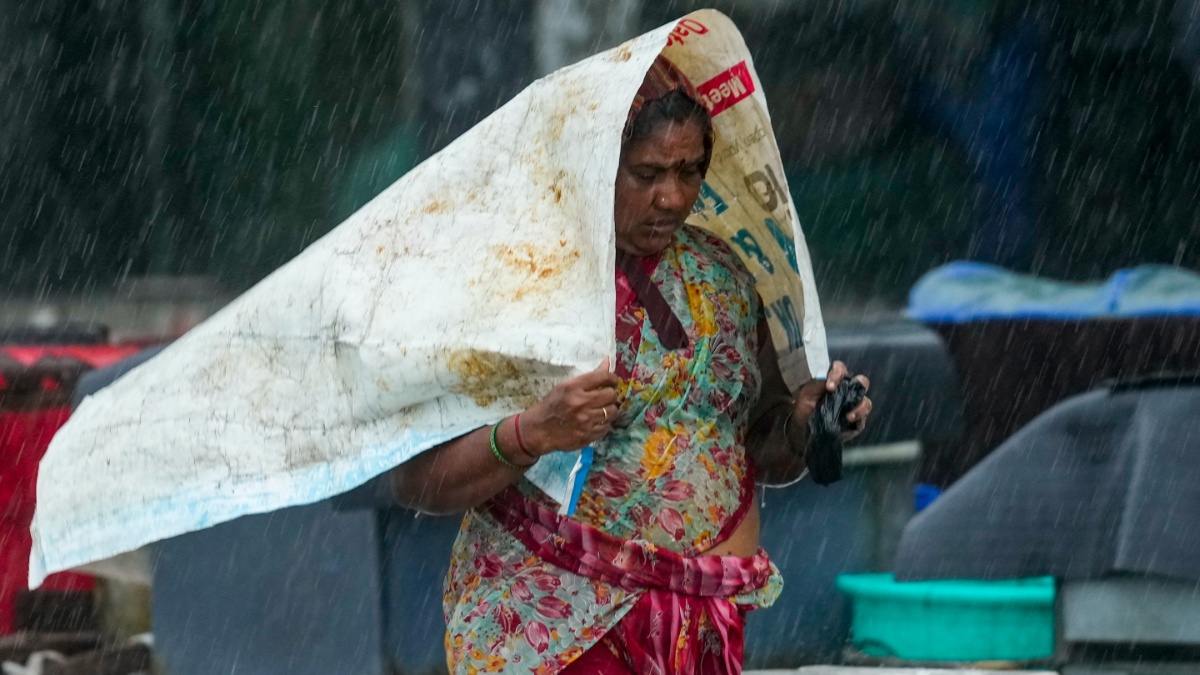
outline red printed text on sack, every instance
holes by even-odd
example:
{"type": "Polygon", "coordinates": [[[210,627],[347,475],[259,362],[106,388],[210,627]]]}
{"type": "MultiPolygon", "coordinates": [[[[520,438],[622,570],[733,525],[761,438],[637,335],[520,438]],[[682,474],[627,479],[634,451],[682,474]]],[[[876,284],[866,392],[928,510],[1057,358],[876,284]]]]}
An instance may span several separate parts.
{"type": "Polygon", "coordinates": [[[696,87],[700,101],[709,111],[712,116],[716,116],[752,94],[755,90],[753,80],[744,61],[696,87]]]}
{"type": "Polygon", "coordinates": [[[693,19],[685,18],[679,21],[668,37],[667,46],[669,47],[676,44],[683,44],[689,36],[706,34],[709,29],[703,24],[693,19]]]}

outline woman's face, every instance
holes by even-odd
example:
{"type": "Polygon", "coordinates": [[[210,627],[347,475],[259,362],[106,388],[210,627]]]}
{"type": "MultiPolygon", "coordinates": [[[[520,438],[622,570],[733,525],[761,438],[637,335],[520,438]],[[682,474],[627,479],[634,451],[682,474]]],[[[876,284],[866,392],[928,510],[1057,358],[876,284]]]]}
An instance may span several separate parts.
{"type": "Polygon", "coordinates": [[[615,186],[615,218],[617,249],[638,256],[654,255],[666,248],[696,202],[701,188],[705,158],[703,132],[699,122],[664,122],[648,137],[628,144],[623,148],[615,186]]]}

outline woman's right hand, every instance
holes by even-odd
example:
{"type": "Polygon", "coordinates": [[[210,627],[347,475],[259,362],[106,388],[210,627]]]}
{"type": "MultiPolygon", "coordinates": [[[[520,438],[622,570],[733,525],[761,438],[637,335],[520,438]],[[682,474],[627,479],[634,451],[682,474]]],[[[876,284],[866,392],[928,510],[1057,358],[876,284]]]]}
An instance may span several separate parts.
{"type": "Polygon", "coordinates": [[[528,453],[537,458],[554,451],[570,451],[585,447],[608,434],[617,415],[619,377],[610,372],[610,361],[606,357],[597,369],[556,385],[544,398],[523,413],[520,419],[520,432],[528,453]]]}

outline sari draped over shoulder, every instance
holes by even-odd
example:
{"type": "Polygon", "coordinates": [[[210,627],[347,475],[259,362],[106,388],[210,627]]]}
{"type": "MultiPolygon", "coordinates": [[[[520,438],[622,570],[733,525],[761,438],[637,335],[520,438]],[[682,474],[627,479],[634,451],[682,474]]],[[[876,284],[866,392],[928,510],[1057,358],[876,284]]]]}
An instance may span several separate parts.
{"type": "Polygon", "coordinates": [[[524,480],[466,515],[453,551],[444,597],[448,662],[452,673],[523,672],[548,675],[559,672],[611,633],[609,643],[636,626],[646,633],[633,644],[623,641],[626,660],[640,672],[689,672],[700,663],[720,663],[727,672],[740,672],[742,611],[772,604],[783,582],[764,552],[747,558],[699,555],[728,537],[741,521],[754,495],[753,470],[744,450],[749,415],[759,396],[760,375],[755,357],[760,309],[752,276],[724,243],[696,227],[685,226],[659,258],[644,264],[687,333],[687,344],[676,351],[664,348],[621,272],[617,276],[617,373],[621,380],[619,414],[612,433],[595,444],[595,458],[574,516],[558,516],[555,504],[524,480]]]}

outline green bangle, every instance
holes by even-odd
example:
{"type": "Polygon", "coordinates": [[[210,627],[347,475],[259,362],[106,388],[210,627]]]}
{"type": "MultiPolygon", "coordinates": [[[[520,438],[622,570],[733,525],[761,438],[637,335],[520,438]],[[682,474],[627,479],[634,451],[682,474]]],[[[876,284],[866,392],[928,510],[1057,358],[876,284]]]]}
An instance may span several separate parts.
{"type": "Polygon", "coordinates": [[[518,465],[512,462],[505,457],[498,448],[497,439],[497,433],[503,419],[492,427],[490,434],[490,447],[493,454],[501,464],[508,468],[519,471],[524,471],[530,467],[518,465]]]}

